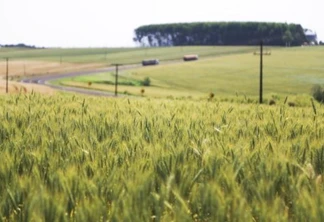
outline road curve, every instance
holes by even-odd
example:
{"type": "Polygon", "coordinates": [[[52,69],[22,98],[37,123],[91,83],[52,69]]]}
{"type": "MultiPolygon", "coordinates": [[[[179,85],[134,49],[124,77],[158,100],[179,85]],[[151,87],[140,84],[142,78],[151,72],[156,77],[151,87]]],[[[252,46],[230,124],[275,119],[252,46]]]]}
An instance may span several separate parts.
{"type": "MultiPolygon", "coordinates": [[[[22,80],[21,81],[21,82],[26,83],[30,83],[44,85],[48,86],[52,88],[57,89],[62,91],[79,93],[83,94],[99,96],[115,96],[115,94],[111,92],[100,91],[98,90],[85,89],[74,87],[62,86],[51,84],[50,81],[57,80],[63,78],[80,76],[85,75],[90,75],[104,72],[115,71],[115,67],[110,67],[106,68],[87,71],[74,72],[59,74],[55,74],[29,77],[22,80]]],[[[130,69],[140,67],[140,65],[128,65],[126,66],[120,66],[119,69],[120,70],[130,69]]]]}

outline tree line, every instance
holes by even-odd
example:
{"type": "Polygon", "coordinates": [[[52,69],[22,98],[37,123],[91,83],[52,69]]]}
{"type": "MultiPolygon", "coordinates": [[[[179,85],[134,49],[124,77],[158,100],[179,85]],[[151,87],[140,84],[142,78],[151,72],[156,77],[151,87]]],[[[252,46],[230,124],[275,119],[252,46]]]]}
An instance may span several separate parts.
{"type": "Polygon", "coordinates": [[[20,44],[3,44],[5,45],[0,44],[0,47],[7,48],[20,48],[33,49],[37,49],[39,48],[44,49],[44,47],[37,47],[33,45],[27,45],[23,43],[18,43],[20,44]]]}
{"type": "Polygon", "coordinates": [[[134,41],[144,46],[173,46],[196,45],[258,45],[262,39],[265,45],[275,45],[279,46],[288,45],[295,46],[300,45],[307,41],[305,36],[303,27],[298,24],[276,23],[254,22],[197,22],[195,23],[183,23],[165,24],[147,25],[138,27],[135,31],[134,41]]]}

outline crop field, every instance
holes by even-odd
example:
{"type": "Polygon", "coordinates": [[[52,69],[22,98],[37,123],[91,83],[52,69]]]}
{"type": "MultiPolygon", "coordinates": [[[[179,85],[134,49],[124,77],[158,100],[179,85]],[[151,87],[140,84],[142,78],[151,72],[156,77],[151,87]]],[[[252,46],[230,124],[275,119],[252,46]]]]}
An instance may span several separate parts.
{"type": "MultiPolygon", "coordinates": [[[[43,61],[13,60],[9,60],[8,71],[8,75],[10,80],[14,80],[18,78],[25,78],[30,76],[41,75],[72,72],[87,70],[95,70],[93,69],[104,67],[104,64],[85,64],[65,63],[55,62],[43,61]]],[[[6,61],[0,61],[0,78],[4,78],[6,74],[6,61]]]]}
{"type": "Polygon", "coordinates": [[[324,196],[322,175],[324,171],[324,116],[323,107],[317,103],[304,107],[289,107],[285,105],[270,106],[266,105],[229,103],[215,100],[203,101],[136,98],[103,98],[69,95],[43,95],[34,94],[0,95],[0,154],[1,158],[0,173],[0,221],[7,221],[274,221],[324,221],[324,196]]]}
{"type": "MultiPolygon", "coordinates": [[[[10,60],[9,65],[10,70],[9,75],[14,76],[23,76],[53,73],[61,73],[82,70],[90,70],[92,69],[106,67],[116,63],[127,64],[140,64],[145,59],[155,58],[157,57],[162,61],[182,60],[183,54],[198,53],[203,57],[211,57],[250,51],[254,51],[254,48],[248,47],[218,47],[210,46],[208,47],[182,47],[148,48],[84,48],[80,49],[76,48],[66,49],[55,48],[45,49],[0,48],[0,59],[8,57],[10,60]]],[[[0,61],[0,77],[6,74],[6,63],[4,59],[0,61]]]]}
{"type": "MultiPolygon", "coordinates": [[[[220,56],[202,57],[199,61],[189,62],[180,62],[163,64],[156,66],[150,66],[127,70],[120,70],[119,75],[121,88],[120,93],[129,93],[135,95],[139,95],[143,87],[137,85],[131,86],[123,84],[123,82],[140,81],[148,77],[151,81],[151,87],[145,87],[145,95],[149,97],[164,97],[168,96],[179,97],[199,97],[213,93],[217,96],[231,96],[242,95],[253,97],[259,96],[259,57],[252,54],[252,46],[249,52],[237,50],[235,53],[224,54],[220,56]]],[[[314,84],[324,84],[324,47],[297,47],[293,48],[273,48],[264,50],[271,50],[271,56],[264,56],[264,65],[263,69],[264,79],[264,92],[269,98],[273,95],[277,95],[281,97],[309,94],[314,84]]],[[[86,87],[89,82],[95,83],[90,88],[110,91],[114,91],[115,72],[107,72],[94,75],[82,76],[75,78],[69,78],[61,80],[58,83],[65,85],[81,87],[86,87]]]]}
{"type": "MultiPolygon", "coordinates": [[[[109,66],[114,63],[134,64],[148,58],[157,58],[161,61],[160,65],[129,69],[120,67],[118,92],[133,96],[115,98],[97,97],[57,93],[47,87],[11,81],[9,85],[9,95],[4,95],[5,80],[0,80],[0,221],[196,221],[324,221],[324,142],[324,116],[323,105],[311,100],[310,91],[314,84],[322,85],[324,81],[324,47],[271,48],[271,56],[264,56],[264,82],[265,104],[257,104],[259,84],[259,57],[252,54],[258,47],[173,47],[167,48],[75,49],[40,49],[36,50],[0,49],[0,57],[10,57],[10,77],[88,70],[109,66]],[[185,54],[199,54],[199,61],[184,62],[180,59],[185,54]],[[146,78],[150,78],[150,86],[141,85],[146,78]],[[276,100],[276,105],[266,105],[270,99],[276,100]]],[[[108,91],[114,91],[114,71],[56,80],[56,84],[108,91]]],[[[5,62],[0,62],[0,76],[4,76],[6,66],[5,62]]]]}
{"type": "MultiPolygon", "coordinates": [[[[43,94],[52,95],[56,93],[57,92],[53,89],[47,86],[35,84],[25,84],[13,81],[9,81],[8,84],[8,93],[11,94],[30,93],[39,93],[43,94]]],[[[2,93],[2,95],[6,93],[6,81],[4,80],[0,80],[0,96],[2,93]]]]}
{"type": "Polygon", "coordinates": [[[137,48],[85,48],[77,49],[79,48],[63,49],[58,48],[48,49],[22,49],[16,48],[12,49],[0,48],[0,58],[8,57],[17,60],[39,60],[55,62],[86,63],[103,63],[108,64],[121,63],[125,64],[134,63],[140,63],[143,59],[159,57],[160,60],[174,60],[182,59],[183,55],[186,54],[197,53],[204,57],[209,56],[216,56],[241,52],[252,51],[255,47],[240,46],[236,47],[226,47],[204,46],[189,46],[187,47],[168,47],[146,48],[141,47],[137,48]]]}

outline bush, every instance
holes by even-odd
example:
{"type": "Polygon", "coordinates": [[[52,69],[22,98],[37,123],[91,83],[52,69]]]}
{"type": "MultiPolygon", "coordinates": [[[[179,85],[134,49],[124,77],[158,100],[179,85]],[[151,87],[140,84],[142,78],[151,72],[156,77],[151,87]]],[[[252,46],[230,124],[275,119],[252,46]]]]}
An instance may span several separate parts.
{"type": "Polygon", "coordinates": [[[314,99],[321,103],[323,103],[324,101],[324,91],[323,87],[317,84],[318,85],[314,85],[312,88],[312,95],[314,99]]]}
{"type": "Polygon", "coordinates": [[[145,86],[150,86],[151,82],[151,81],[149,77],[147,77],[142,81],[142,85],[145,86]]]}
{"type": "Polygon", "coordinates": [[[288,106],[293,107],[297,106],[296,105],[294,102],[288,102],[288,106]]]}
{"type": "Polygon", "coordinates": [[[275,100],[271,99],[269,102],[269,105],[275,105],[276,104],[275,100]]]}

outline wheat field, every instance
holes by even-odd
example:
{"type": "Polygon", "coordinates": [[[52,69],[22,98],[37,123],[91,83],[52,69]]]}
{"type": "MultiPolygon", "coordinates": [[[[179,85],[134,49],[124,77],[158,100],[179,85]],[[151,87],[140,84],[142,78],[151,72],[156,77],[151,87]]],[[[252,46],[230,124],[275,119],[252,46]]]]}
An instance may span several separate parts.
{"type": "Polygon", "coordinates": [[[7,221],[324,221],[324,197],[322,176],[324,168],[324,150],[323,141],[324,135],[323,108],[320,104],[314,103],[304,107],[293,107],[283,104],[273,106],[243,103],[222,102],[215,100],[194,101],[190,100],[131,98],[116,99],[69,95],[20,94],[0,95],[0,154],[1,158],[0,173],[0,221],[7,221]]]}

